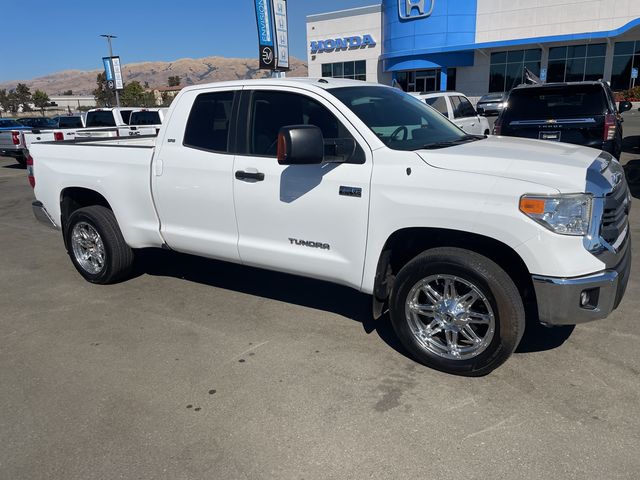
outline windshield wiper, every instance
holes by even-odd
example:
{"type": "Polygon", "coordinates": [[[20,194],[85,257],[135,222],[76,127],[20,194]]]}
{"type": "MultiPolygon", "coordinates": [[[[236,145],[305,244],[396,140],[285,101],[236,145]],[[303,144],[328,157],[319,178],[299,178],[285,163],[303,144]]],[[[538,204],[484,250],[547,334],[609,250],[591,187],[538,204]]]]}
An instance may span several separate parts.
{"type": "Polygon", "coordinates": [[[488,138],[486,135],[471,135],[467,134],[455,140],[449,141],[444,141],[431,143],[423,145],[420,149],[436,149],[449,147],[488,138]]]}

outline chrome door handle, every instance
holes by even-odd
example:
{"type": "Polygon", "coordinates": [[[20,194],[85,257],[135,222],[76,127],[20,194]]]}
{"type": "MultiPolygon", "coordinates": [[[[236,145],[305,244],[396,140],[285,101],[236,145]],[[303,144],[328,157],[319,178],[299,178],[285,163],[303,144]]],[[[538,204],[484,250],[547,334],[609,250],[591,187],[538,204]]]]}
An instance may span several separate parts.
{"type": "Polygon", "coordinates": [[[258,172],[235,171],[235,178],[239,180],[245,180],[264,181],[265,177],[264,173],[258,172]]]}

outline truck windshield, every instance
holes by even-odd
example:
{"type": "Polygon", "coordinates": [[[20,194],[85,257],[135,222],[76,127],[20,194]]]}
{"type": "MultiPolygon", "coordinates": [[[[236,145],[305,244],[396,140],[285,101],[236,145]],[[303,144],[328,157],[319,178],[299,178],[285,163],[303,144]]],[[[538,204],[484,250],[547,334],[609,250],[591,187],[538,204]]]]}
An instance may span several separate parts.
{"type": "Polygon", "coordinates": [[[2,128],[23,127],[23,125],[12,119],[0,119],[0,128],[2,128]]]}
{"type": "Polygon", "coordinates": [[[351,110],[390,148],[396,150],[416,150],[424,148],[442,148],[477,139],[466,134],[434,109],[428,106],[423,102],[397,89],[387,87],[371,86],[341,87],[330,89],[330,92],[351,110]]]}
{"type": "Polygon", "coordinates": [[[511,119],[518,118],[529,119],[575,117],[582,117],[592,115],[603,115],[607,109],[604,89],[600,85],[594,84],[582,85],[575,85],[544,87],[530,87],[513,90],[509,97],[506,115],[511,119]]]}
{"type": "Polygon", "coordinates": [[[142,111],[138,112],[132,112],[129,125],[133,126],[142,125],[160,125],[161,123],[159,112],[155,111],[142,111]]]}
{"type": "Polygon", "coordinates": [[[86,127],[115,127],[116,125],[114,116],[112,111],[108,110],[103,111],[92,111],[88,112],[86,120],[86,127]]]}
{"type": "Polygon", "coordinates": [[[28,118],[20,119],[19,122],[23,125],[28,126],[34,128],[56,128],[57,126],[56,122],[52,119],[42,117],[44,118],[28,118]]]}

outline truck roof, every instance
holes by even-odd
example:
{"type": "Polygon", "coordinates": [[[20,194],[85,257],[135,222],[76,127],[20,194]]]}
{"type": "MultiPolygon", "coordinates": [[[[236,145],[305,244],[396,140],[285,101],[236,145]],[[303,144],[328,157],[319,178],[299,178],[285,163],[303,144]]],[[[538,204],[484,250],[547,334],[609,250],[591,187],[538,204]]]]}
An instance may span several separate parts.
{"type": "Polygon", "coordinates": [[[567,87],[587,85],[597,85],[601,86],[606,85],[601,81],[581,81],[577,82],[555,82],[540,84],[522,84],[517,86],[512,89],[514,90],[531,89],[542,88],[550,88],[567,87]]]}
{"type": "Polygon", "coordinates": [[[195,85],[183,88],[182,92],[204,89],[210,87],[223,87],[227,86],[231,87],[244,86],[290,86],[295,85],[307,87],[327,89],[338,87],[360,86],[367,85],[371,86],[375,85],[384,88],[393,88],[383,86],[377,83],[365,82],[357,80],[330,78],[318,78],[297,77],[293,78],[273,78],[257,79],[237,80],[195,85]]]}

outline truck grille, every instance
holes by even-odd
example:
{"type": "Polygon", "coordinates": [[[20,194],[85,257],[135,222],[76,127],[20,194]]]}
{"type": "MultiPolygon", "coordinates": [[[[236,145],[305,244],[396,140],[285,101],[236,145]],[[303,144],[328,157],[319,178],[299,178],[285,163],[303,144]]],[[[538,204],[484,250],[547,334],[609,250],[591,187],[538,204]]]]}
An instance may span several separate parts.
{"type": "Polygon", "coordinates": [[[628,225],[628,218],[630,207],[628,187],[623,180],[610,194],[605,197],[604,209],[601,226],[601,237],[608,243],[612,245],[616,242],[628,225]]]}

